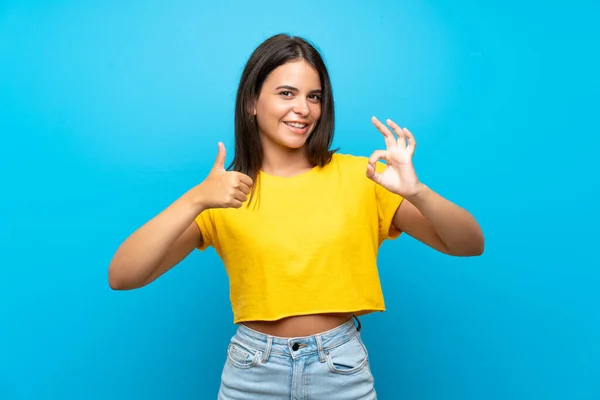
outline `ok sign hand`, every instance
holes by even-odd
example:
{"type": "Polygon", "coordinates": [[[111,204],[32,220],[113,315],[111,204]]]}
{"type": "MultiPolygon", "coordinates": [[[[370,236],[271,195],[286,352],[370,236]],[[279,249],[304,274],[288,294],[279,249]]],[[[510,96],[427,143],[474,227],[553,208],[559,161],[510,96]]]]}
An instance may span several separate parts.
{"type": "Polygon", "coordinates": [[[406,198],[418,194],[421,186],[413,166],[412,159],[415,150],[416,144],[414,137],[408,129],[399,127],[396,123],[389,119],[385,122],[392,128],[396,135],[395,135],[382,123],[376,118],[372,116],[372,121],[376,128],[381,132],[384,137],[386,146],[386,150],[377,150],[370,156],[367,168],[367,177],[392,192],[406,198]],[[380,173],[377,172],[375,167],[378,160],[385,160],[387,165],[384,171],[380,173]]]}

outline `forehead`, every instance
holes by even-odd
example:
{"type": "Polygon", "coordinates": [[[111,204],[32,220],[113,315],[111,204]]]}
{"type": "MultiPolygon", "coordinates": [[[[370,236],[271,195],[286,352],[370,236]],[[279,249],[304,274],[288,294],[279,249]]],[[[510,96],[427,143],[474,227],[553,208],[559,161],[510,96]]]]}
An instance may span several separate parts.
{"type": "Polygon", "coordinates": [[[299,61],[289,62],[278,67],[271,72],[265,81],[264,85],[270,88],[274,88],[280,85],[286,85],[293,86],[301,90],[314,90],[321,89],[321,85],[319,76],[316,70],[309,64],[305,61],[301,60],[299,61]]]}

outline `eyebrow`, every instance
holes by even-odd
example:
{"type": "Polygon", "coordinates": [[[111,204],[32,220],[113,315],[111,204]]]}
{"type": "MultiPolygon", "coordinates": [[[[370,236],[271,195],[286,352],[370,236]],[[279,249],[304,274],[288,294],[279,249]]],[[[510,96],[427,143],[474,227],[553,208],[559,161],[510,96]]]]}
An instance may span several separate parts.
{"type": "MultiPolygon", "coordinates": [[[[300,90],[292,86],[286,85],[281,85],[277,87],[276,86],[275,90],[285,89],[298,92],[300,90]]],[[[317,89],[310,91],[310,93],[321,93],[322,91],[322,89],[317,89]]]]}

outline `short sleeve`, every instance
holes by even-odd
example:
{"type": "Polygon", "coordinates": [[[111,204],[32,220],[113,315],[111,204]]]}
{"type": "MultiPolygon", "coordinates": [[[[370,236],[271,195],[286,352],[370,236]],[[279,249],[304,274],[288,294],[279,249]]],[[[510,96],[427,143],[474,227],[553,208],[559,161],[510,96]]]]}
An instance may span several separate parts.
{"type": "Polygon", "coordinates": [[[214,244],[214,239],[216,236],[215,226],[214,223],[213,216],[210,209],[204,211],[195,218],[195,222],[196,222],[200,230],[202,238],[202,244],[196,248],[202,252],[214,244]]]}
{"type": "MultiPolygon", "coordinates": [[[[380,241],[397,238],[401,233],[392,223],[395,214],[402,201],[405,199],[401,196],[391,192],[379,184],[375,184],[375,189],[379,222],[379,233],[380,241]]],[[[386,164],[377,161],[376,168],[377,172],[381,173],[386,169],[386,164]]]]}

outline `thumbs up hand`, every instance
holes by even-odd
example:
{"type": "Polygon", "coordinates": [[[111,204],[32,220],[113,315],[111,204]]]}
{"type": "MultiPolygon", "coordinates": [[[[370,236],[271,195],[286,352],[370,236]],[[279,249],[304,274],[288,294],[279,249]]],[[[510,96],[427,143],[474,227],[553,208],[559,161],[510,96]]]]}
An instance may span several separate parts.
{"type": "Polygon", "coordinates": [[[205,179],[198,187],[203,208],[240,208],[245,201],[246,201],[253,183],[252,179],[248,176],[242,173],[234,171],[227,171],[225,167],[226,151],[223,143],[219,142],[219,148],[217,157],[213,167],[208,175],[205,179]]]}

